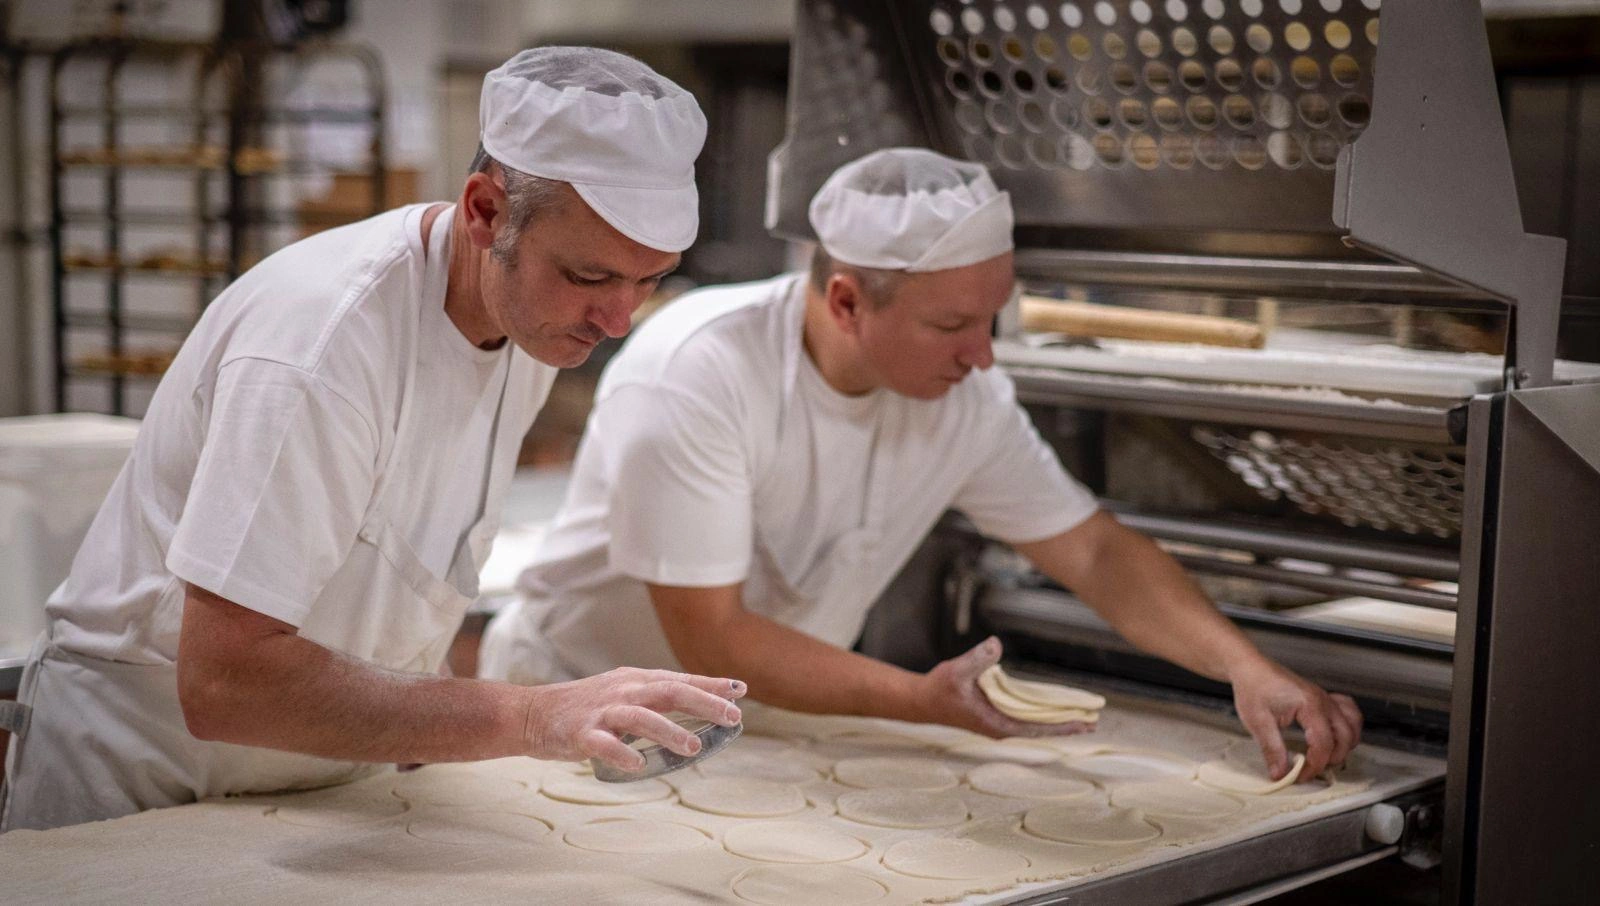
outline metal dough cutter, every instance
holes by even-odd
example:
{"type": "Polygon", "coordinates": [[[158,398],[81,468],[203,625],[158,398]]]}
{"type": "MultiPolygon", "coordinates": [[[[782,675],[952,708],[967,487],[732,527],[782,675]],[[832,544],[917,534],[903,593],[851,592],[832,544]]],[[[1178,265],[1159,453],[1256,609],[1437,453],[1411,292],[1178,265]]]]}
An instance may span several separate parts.
{"type": "MultiPolygon", "coordinates": [[[[612,783],[626,783],[656,777],[693,765],[718,753],[742,734],[743,723],[728,727],[709,722],[697,722],[696,725],[685,725],[702,741],[699,752],[691,756],[680,755],[659,744],[651,744],[638,749],[645,758],[645,765],[640,771],[623,771],[597,759],[590,759],[596,780],[612,783]]],[[[631,745],[638,737],[624,736],[622,740],[631,745]]]]}

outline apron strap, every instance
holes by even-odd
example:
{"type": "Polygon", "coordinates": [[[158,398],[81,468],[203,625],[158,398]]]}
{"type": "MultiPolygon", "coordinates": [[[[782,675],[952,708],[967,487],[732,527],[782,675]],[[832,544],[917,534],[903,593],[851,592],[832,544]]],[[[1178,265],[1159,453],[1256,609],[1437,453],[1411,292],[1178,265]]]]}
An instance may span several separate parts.
{"type": "Polygon", "coordinates": [[[20,739],[26,736],[30,721],[32,710],[29,706],[16,701],[5,700],[0,702],[0,730],[5,730],[20,739]]]}

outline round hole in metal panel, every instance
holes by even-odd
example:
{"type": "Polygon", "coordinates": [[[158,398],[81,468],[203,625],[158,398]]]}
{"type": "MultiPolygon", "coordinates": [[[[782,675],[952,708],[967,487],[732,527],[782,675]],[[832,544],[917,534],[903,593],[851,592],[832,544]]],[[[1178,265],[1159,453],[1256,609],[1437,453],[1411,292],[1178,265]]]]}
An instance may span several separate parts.
{"type": "Polygon", "coordinates": [[[942,9],[936,8],[930,12],[929,20],[930,26],[936,34],[942,36],[949,35],[954,29],[954,21],[950,14],[942,9]]]}
{"type": "Polygon", "coordinates": [[[1110,70],[1110,77],[1113,87],[1123,94],[1131,94],[1138,90],[1139,82],[1136,72],[1130,64],[1124,62],[1120,62],[1113,65],[1110,70]]]}
{"type": "Polygon", "coordinates": [[[1258,22],[1247,27],[1245,34],[1246,43],[1255,53],[1264,54],[1270,51],[1273,43],[1271,30],[1258,22]]]}
{"type": "Polygon", "coordinates": [[[1181,134],[1168,134],[1162,136],[1160,143],[1162,157],[1168,165],[1176,169],[1188,170],[1193,166],[1195,158],[1193,143],[1189,136],[1181,134]]]}
{"type": "Polygon", "coordinates": [[[1242,88],[1245,78],[1243,70],[1238,61],[1231,58],[1224,58],[1216,62],[1215,71],[1218,84],[1227,91],[1237,91],[1242,88]]]}
{"type": "Polygon", "coordinates": [[[1172,46],[1182,55],[1186,57],[1193,56],[1198,50],[1199,44],[1195,34],[1185,27],[1178,27],[1172,31],[1172,46]]]}
{"type": "Polygon", "coordinates": [[[1067,47],[1070,54],[1075,58],[1081,61],[1087,61],[1093,54],[1093,46],[1088,37],[1080,33],[1074,33],[1068,38],[1067,47]]]}
{"type": "Polygon", "coordinates": [[[1352,40],[1352,36],[1349,26],[1341,20],[1331,20],[1324,24],[1324,38],[1331,47],[1338,50],[1342,50],[1348,48],[1352,40]]]}
{"type": "Polygon", "coordinates": [[[996,6],[991,14],[993,20],[997,27],[1004,31],[1011,31],[1016,28],[1017,22],[1015,15],[1008,7],[1002,6],[996,6]]]}
{"type": "Polygon", "coordinates": [[[947,75],[947,84],[952,93],[958,97],[966,98],[972,95],[974,85],[970,75],[964,71],[954,70],[947,75]]]}
{"type": "Polygon", "coordinates": [[[1049,13],[1044,7],[1034,3],[1027,8],[1025,16],[1030,26],[1036,30],[1042,30],[1048,28],[1050,21],[1049,13]]]}
{"type": "Polygon", "coordinates": [[[1191,123],[1202,130],[1211,130],[1217,126],[1219,117],[1216,105],[1211,99],[1203,95],[1197,95],[1190,98],[1185,106],[1186,112],[1191,123]]]}
{"type": "Polygon", "coordinates": [[[1148,124],[1149,116],[1148,111],[1143,102],[1134,98],[1125,98],[1118,102],[1118,115],[1124,125],[1130,129],[1137,130],[1143,130],[1148,124]]]}
{"type": "Polygon", "coordinates": [[[1294,50],[1304,52],[1310,47],[1312,40],[1311,30],[1303,23],[1296,21],[1287,24],[1284,28],[1284,42],[1294,50]]]}
{"type": "Polygon", "coordinates": [[[1113,122],[1112,110],[1109,104],[1101,98],[1090,98],[1083,104],[1084,119],[1096,128],[1102,130],[1109,129],[1113,122]]]}
{"type": "Polygon", "coordinates": [[[996,141],[996,155],[1002,165],[1010,169],[1023,170],[1026,164],[1026,154],[1021,140],[1014,136],[1006,135],[999,137],[996,141]]]}
{"type": "Polygon", "coordinates": [[[1203,0],[1202,7],[1206,15],[1215,20],[1223,18],[1225,11],[1225,6],[1222,0],[1203,0]]]}
{"type": "Polygon", "coordinates": [[[1023,63],[1027,56],[1025,43],[1015,36],[1009,36],[1001,42],[1001,53],[1009,60],[1014,63],[1023,63]]]}
{"type": "Polygon", "coordinates": [[[1153,14],[1151,7],[1145,0],[1134,0],[1129,6],[1129,12],[1132,18],[1137,22],[1141,24],[1145,24],[1151,21],[1153,14]]]}
{"type": "Polygon", "coordinates": [[[1077,83],[1080,90],[1089,95],[1098,95],[1102,88],[1102,74],[1097,70],[1086,68],[1080,68],[1078,72],[1077,83]]]}
{"type": "Polygon", "coordinates": [[[983,31],[985,23],[983,15],[976,8],[968,7],[961,13],[961,22],[967,32],[974,35],[983,31]]]}
{"type": "Polygon", "coordinates": [[[1053,93],[1065,93],[1070,90],[1070,84],[1064,70],[1056,66],[1046,67],[1044,75],[1046,85],[1053,93]]]}
{"type": "Polygon", "coordinates": [[[1255,60],[1252,64],[1251,70],[1253,79],[1260,87],[1270,90],[1276,88],[1281,80],[1279,69],[1273,59],[1262,57],[1255,60]]]}
{"type": "Polygon", "coordinates": [[[1075,133],[1071,133],[1061,143],[1060,148],[1063,158],[1069,167],[1076,170],[1083,171],[1090,169],[1094,164],[1096,157],[1094,148],[1088,140],[1075,133]]]}
{"type": "Polygon", "coordinates": [[[1058,167],[1062,164],[1055,142],[1042,136],[1033,136],[1028,141],[1026,145],[1028,157],[1035,165],[1047,169],[1053,169],[1058,167]]]}
{"type": "Polygon", "coordinates": [[[955,105],[954,115],[957,125],[969,134],[983,134],[987,131],[983,113],[978,105],[969,101],[961,101],[955,105]]]}
{"type": "Polygon", "coordinates": [[[1177,130],[1183,124],[1183,113],[1179,103],[1168,97],[1155,98],[1151,105],[1151,114],[1156,123],[1166,130],[1177,130]]]}
{"type": "Polygon", "coordinates": [[[1325,96],[1315,93],[1306,93],[1300,95],[1297,102],[1297,106],[1301,119],[1309,126],[1316,129],[1322,129],[1330,123],[1332,118],[1332,111],[1330,103],[1325,96]]]}
{"type": "Polygon", "coordinates": [[[1256,112],[1254,104],[1247,98],[1241,95],[1230,95],[1224,98],[1222,108],[1224,118],[1237,129],[1245,130],[1254,127],[1256,120],[1256,112]]]}
{"type": "Polygon", "coordinates": [[[1122,144],[1115,135],[1103,132],[1096,135],[1092,142],[1096,156],[1103,165],[1112,168],[1118,168],[1124,163],[1125,156],[1122,144]]]}
{"type": "Polygon", "coordinates": [[[1292,16],[1299,15],[1302,10],[1302,4],[1301,0],[1279,0],[1279,8],[1286,14],[1292,16]]]}
{"type": "Polygon", "coordinates": [[[1235,45],[1233,34],[1223,25],[1214,25],[1207,31],[1207,40],[1214,51],[1220,55],[1225,56],[1232,53],[1235,45]]]}
{"type": "Polygon", "coordinates": [[[1079,28],[1083,23],[1083,17],[1081,9],[1074,3],[1068,2],[1061,5],[1059,12],[1062,21],[1070,28],[1079,28]]]}
{"type": "Polygon", "coordinates": [[[1135,43],[1141,53],[1148,58],[1154,58],[1160,55],[1163,49],[1161,39],[1151,29],[1140,29],[1136,36],[1135,43]]]}
{"type": "Polygon", "coordinates": [[[1303,88],[1309,89],[1317,87],[1320,82],[1321,76],[1320,67],[1315,60],[1307,56],[1297,56],[1291,61],[1290,72],[1292,80],[1298,85],[1303,88]]]}
{"type": "Polygon", "coordinates": [[[994,70],[985,70],[980,74],[979,81],[980,88],[983,93],[991,97],[1001,97],[1005,92],[1005,82],[994,70]]]}
{"type": "Polygon", "coordinates": [[[1138,133],[1128,138],[1127,149],[1128,157],[1132,159],[1135,165],[1141,169],[1148,170],[1153,170],[1160,166],[1161,161],[1159,148],[1156,139],[1147,133],[1138,133]]]}
{"type": "Polygon", "coordinates": [[[987,40],[974,38],[970,43],[969,55],[973,62],[981,66],[990,66],[994,61],[994,51],[993,46],[987,40]]]}
{"type": "Polygon", "coordinates": [[[1374,46],[1377,46],[1379,42],[1379,19],[1375,17],[1368,20],[1364,28],[1365,35],[1369,43],[1374,46]]]}
{"type": "Polygon", "coordinates": [[[1286,96],[1276,93],[1266,93],[1261,96],[1258,102],[1261,117],[1271,128],[1281,130],[1290,128],[1294,121],[1294,106],[1286,96]]]}
{"type": "Polygon", "coordinates": [[[1065,130],[1072,131],[1076,130],[1081,122],[1077,106],[1066,98],[1057,98],[1051,105],[1050,110],[1052,119],[1065,130]]]}
{"type": "Polygon", "coordinates": [[[1165,10],[1169,18],[1174,21],[1180,22],[1186,20],[1188,13],[1188,7],[1184,0],[1166,0],[1165,6],[1165,10]]]}
{"type": "Polygon", "coordinates": [[[1038,34],[1034,40],[1034,51],[1039,58],[1046,61],[1054,60],[1059,49],[1054,38],[1047,34],[1038,34]]]}
{"type": "Polygon", "coordinates": [[[1012,73],[1012,81],[1017,91],[1025,95],[1032,95],[1036,89],[1036,83],[1033,75],[1030,71],[1023,69],[1019,69],[1012,73]]]}
{"type": "Polygon", "coordinates": [[[1181,63],[1178,70],[1179,81],[1189,90],[1193,92],[1199,92],[1204,90],[1207,84],[1208,78],[1205,68],[1198,61],[1186,60],[1181,63]]]}
{"type": "Polygon", "coordinates": [[[938,55],[947,65],[952,67],[959,66],[963,62],[964,54],[960,43],[944,37],[937,44],[938,55]]]}
{"type": "Polygon", "coordinates": [[[1197,159],[1209,169],[1218,170],[1224,169],[1231,159],[1224,143],[1216,135],[1204,134],[1195,138],[1194,148],[1197,159]]]}
{"type": "Polygon", "coordinates": [[[1102,48],[1106,56],[1114,60],[1120,60],[1126,57],[1128,49],[1126,41],[1119,35],[1113,32],[1107,32],[1102,39],[1102,48]]]}
{"type": "Polygon", "coordinates": [[[1015,132],[1019,126],[1019,122],[1016,112],[1006,100],[1000,99],[988,102],[985,109],[985,119],[996,133],[1006,134],[1015,132]]]}
{"type": "Polygon", "coordinates": [[[1094,9],[1096,19],[1104,26],[1109,27],[1115,24],[1117,20],[1117,12],[1115,7],[1107,0],[1101,0],[1095,4],[1094,9]]]}
{"type": "Polygon", "coordinates": [[[1285,131],[1276,131],[1269,136],[1266,145],[1268,155],[1278,167],[1288,170],[1298,169],[1304,162],[1304,153],[1299,142],[1292,133],[1285,131]]]}
{"type": "Polygon", "coordinates": [[[1153,60],[1144,67],[1144,77],[1146,85],[1154,92],[1160,94],[1166,94],[1171,90],[1173,81],[1173,74],[1171,70],[1166,64],[1153,60]]]}
{"type": "Polygon", "coordinates": [[[1340,99],[1337,106],[1339,117],[1346,124],[1353,127],[1364,127],[1370,119],[1371,109],[1370,101],[1363,95],[1351,93],[1344,96],[1340,99]]]}
{"type": "Polygon", "coordinates": [[[1023,126],[1031,132],[1043,132],[1047,126],[1045,110],[1037,101],[1029,100],[1018,106],[1018,116],[1023,126]]]}
{"type": "Polygon", "coordinates": [[[1262,0],[1241,0],[1239,7],[1249,18],[1256,18],[1262,15],[1263,9],[1263,5],[1262,0]]]}
{"type": "Polygon", "coordinates": [[[971,135],[963,139],[968,159],[989,165],[994,163],[994,145],[987,136],[977,135],[971,135]]]}
{"type": "Polygon", "coordinates": [[[1340,54],[1333,57],[1329,64],[1329,74],[1335,82],[1346,87],[1354,86],[1360,80],[1360,66],[1354,58],[1347,54],[1340,54]]]}

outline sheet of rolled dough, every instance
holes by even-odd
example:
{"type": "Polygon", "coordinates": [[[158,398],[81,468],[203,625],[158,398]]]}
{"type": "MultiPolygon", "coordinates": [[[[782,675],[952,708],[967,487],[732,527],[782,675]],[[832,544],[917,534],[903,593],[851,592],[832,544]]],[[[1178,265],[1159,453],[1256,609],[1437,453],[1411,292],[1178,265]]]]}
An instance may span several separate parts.
{"type": "Polygon", "coordinates": [[[835,763],[833,770],[835,779],[845,785],[858,788],[895,788],[932,791],[952,789],[959,783],[954,771],[931,759],[883,757],[845,758],[835,763]]]}
{"type": "Polygon", "coordinates": [[[563,838],[568,845],[591,851],[643,855],[687,851],[710,845],[711,839],[708,834],[696,828],[681,823],[650,819],[617,818],[594,821],[568,830],[563,838]]]}
{"type": "Polygon", "coordinates": [[[1138,810],[1154,817],[1209,819],[1226,817],[1242,810],[1245,803],[1223,793],[1203,787],[1190,780],[1175,779],[1140,782],[1115,786],[1110,792],[1110,801],[1113,806],[1138,810]]]}
{"type": "Polygon", "coordinates": [[[1017,872],[1029,867],[1030,861],[1020,853],[960,837],[924,837],[901,841],[889,846],[880,862],[891,871],[915,877],[945,880],[972,880],[1017,872]]]}
{"type": "Polygon", "coordinates": [[[811,864],[848,861],[864,854],[870,849],[866,843],[827,824],[816,821],[779,821],[745,822],[728,829],[723,835],[723,845],[729,852],[742,857],[766,862],[811,864]]]}
{"type": "Polygon", "coordinates": [[[965,802],[953,792],[930,793],[921,791],[894,789],[874,789],[870,790],[856,790],[840,795],[835,804],[839,816],[857,822],[884,827],[903,828],[929,828],[955,826],[966,821],[969,813],[965,802]]]}
{"type": "Polygon", "coordinates": [[[693,770],[703,777],[749,777],[784,783],[806,783],[820,779],[819,771],[801,754],[789,750],[772,752],[761,749],[752,750],[731,748],[696,764],[693,770]]]}
{"type": "Polygon", "coordinates": [[[429,765],[398,774],[392,790],[396,796],[415,805],[492,807],[498,802],[523,796],[529,791],[525,784],[506,777],[497,777],[480,773],[455,772],[444,773],[429,765]]]}
{"type": "Polygon", "coordinates": [[[974,790],[992,795],[1022,799],[1064,800],[1097,795],[1100,788],[1085,779],[1073,776],[1056,766],[1033,767],[1007,762],[991,762],[974,768],[966,774],[968,783],[974,790]]]}
{"type": "Polygon", "coordinates": [[[808,802],[798,786],[755,778],[736,777],[686,778],[679,782],[678,792],[681,805],[712,814],[751,818],[784,816],[805,810],[808,802]]]}
{"type": "Polygon", "coordinates": [[[1105,783],[1166,778],[1192,779],[1196,774],[1197,764],[1183,757],[1155,750],[1121,749],[1102,749],[1094,754],[1068,758],[1068,767],[1096,781],[1105,783]]]}
{"type": "Polygon", "coordinates": [[[958,745],[947,750],[947,754],[953,757],[985,762],[1001,761],[1027,765],[1042,765],[1060,761],[1063,756],[1061,752],[1051,747],[1041,745],[1031,740],[985,740],[958,745]]]}
{"type": "Polygon", "coordinates": [[[440,809],[427,812],[408,822],[406,828],[408,834],[419,839],[456,846],[475,847],[502,846],[524,846],[537,841],[549,834],[551,828],[549,824],[536,817],[506,812],[477,809],[440,809]]]}
{"type": "Polygon", "coordinates": [[[546,796],[561,801],[589,805],[622,805],[653,801],[668,798],[672,792],[672,788],[661,780],[653,778],[625,783],[607,783],[585,775],[572,775],[559,772],[551,772],[544,777],[539,791],[546,796]]]}
{"type": "Polygon", "coordinates": [[[853,904],[868,903],[886,896],[889,891],[887,887],[870,876],[857,870],[831,865],[792,866],[788,865],[763,865],[746,870],[732,881],[731,890],[740,899],[765,906],[801,906],[805,904],[824,904],[828,906],[849,906],[853,904]]]}
{"type": "Polygon", "coordinates": [[[1035,836],[1058,842],[1100,846],[1126,845],[1155,839],[1161,835],[1161,829],[1135,810],[1111,807],[1094,803],[1066,802],[1038,806],[1025,813],[1022,823],[1023,830],[1035,836]]]}

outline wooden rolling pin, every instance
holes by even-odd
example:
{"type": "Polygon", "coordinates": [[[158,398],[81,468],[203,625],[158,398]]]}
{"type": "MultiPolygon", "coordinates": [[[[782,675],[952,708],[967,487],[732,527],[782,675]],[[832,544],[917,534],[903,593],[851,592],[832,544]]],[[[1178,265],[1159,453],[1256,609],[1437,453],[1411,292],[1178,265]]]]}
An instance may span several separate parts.
{"type": "Polygon", "coordinates": [[[1070,302],[1023,295],[1021,299],[1021,323],[1026,330],[1041,332],[1056,332],[1077,336],[1194,343],[1230,347],[1260,348],[1264,343],[1264,332],[1256,324],[1228,318],[1181,313],[1152,311],[1083,302],[1070,302]]]}

